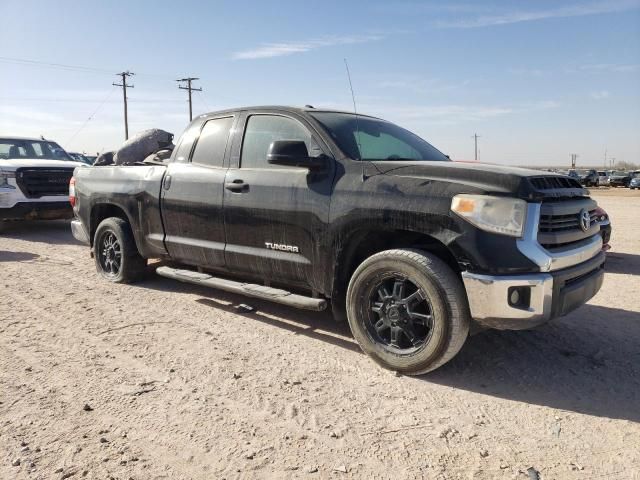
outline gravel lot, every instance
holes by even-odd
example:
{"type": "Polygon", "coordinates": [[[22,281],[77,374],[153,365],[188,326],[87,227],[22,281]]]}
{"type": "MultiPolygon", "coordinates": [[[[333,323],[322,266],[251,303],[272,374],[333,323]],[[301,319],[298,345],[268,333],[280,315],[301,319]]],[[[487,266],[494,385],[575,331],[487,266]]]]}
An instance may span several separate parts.
{"type": "Polygon", "coordinates": [[[114,285],[98,279],[87,248],[74,241],[65,222],[12,224],[0,236],[0,478],[208,478],[535,478],[534,468],[542,479],[640,479],[640,193],[614,189],[593,193],[612,218],[614,229],[604,288],[586,307],[532,332],[484,332],[470,339],[456,360],[433,373],[419,378],[400,377],[379,368],[358,350],[345,325],[335,323],[325,314],[314,314],[174,282],[151,275],[148,280],[132,286],[114,285]],[[258,311],[242,314],[234,306],[250,302],[258,311]]]}

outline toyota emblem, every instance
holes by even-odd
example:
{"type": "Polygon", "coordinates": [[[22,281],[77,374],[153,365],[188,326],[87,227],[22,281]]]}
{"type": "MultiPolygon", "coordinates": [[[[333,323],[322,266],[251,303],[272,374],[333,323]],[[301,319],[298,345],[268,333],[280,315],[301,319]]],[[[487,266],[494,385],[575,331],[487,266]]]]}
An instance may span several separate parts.
{"type": "Polygon", "coordinates": [[[583,208],[580,212],[579,217],[579,224],[581,229],[585,232],[590,228],[591,224],[591,220],[590,215],[588,210],[584,209],[583,208]]]}

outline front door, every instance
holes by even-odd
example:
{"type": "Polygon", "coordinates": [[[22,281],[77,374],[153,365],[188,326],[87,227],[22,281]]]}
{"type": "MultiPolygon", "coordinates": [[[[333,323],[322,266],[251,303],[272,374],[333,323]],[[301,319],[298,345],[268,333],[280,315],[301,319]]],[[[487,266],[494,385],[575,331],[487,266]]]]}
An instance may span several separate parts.
{"type": "Polygon", "coordinates": [[[306,143],[310,156],[318,156],[328,153],[318,137],[304,120],[276,112],[268,114],[262,113],[247,114],[238,126],[245,131],[241,143],[233,147],[239,149],[226,176],[224,195],[224,212],[227,243],[225,253],[226,264],[230,271],[246,273],[269,282],[295,283],[315,289],[322,285],[321,271],[312,268],[320,257],[320,237],[325,234],[329,215],[330,194],[335,170],[334,159],[326,157],[327,167],[311,173],[307,168],[272,165],[267,163],[267,153],[271,143],[277,140],[301,140],[306,143]]]}

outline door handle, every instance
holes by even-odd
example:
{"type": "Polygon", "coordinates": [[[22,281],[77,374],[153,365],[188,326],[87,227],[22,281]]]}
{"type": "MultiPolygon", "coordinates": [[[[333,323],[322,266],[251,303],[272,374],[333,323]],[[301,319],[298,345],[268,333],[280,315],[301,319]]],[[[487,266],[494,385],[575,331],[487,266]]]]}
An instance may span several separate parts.
{"type": "Polygon", "coordinates": [[[249,184],[245,183],[242,179],[237,179],[230,182],[225,183],[225,188],[233,192],[240,192],[247,191],[249,187],[249,184]]]}
{"type": "Polygon", "coordinates": [[[163,187],[166,191],[167,190],[170,188],[171,182],[171,175],[167,175],[169,174],[165,175],[163,182],[163,187]]]}

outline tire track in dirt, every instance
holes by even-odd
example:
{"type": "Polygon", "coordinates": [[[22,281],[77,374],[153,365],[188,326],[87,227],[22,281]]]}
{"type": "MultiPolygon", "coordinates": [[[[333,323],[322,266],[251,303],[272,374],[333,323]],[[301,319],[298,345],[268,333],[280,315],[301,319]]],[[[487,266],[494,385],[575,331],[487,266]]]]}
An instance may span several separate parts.
{"type": "MultiPolygon", "coordinates": [[[[100,378],[102,372],[98,369],[87,380],[83,388],[85,395],[92,396],[99,402],[101,412],[104,411],[118,422],[121,428],[135,432],[137,425],[143,425],[140,434],[129,436],[135,438],[143,437],[142,433],[155,430],[156,435],[149,435],[155,448],[160,437],[173,440],[177,438],[189,439],[190,445],[196,443],[200,448],[196,451],[183,449],[195,463],[205,463],[203,458],[198,458],[203,450],[210,448],[205,439],[187,432],[188,428],[167,427],[167,422],[159,424],[146,418],[145,412],[138,412],[137,403],[132,400],[125,403],[121,396],[103,388],[101,383],[93,381],[93,378],[100,378]]],[[[77,329],[69,333],[75,344],[88,345],[94,348],[102,347],[114,353],[119,360],[109,363],[126,372],[123,376],[129,379],[157,378],[162,377],[162,371],[149,369],[146,365],[122,350],[114,349],[112,345],[105,344],[103,339],[89,335],[77,329]]],[[[290,408],[288,415],[286,406],[280,405],[263,409],[262,414],[271,418],[266,419],[271,429],[278,427],[277,423],[285,423],[284,428],[280,427],[283,437],[289,435],[292,430],[289,418],[297,418],[298,408],[290,408]]],[[[30,309],[36,311],[40,322],[47,327],[46,332],[51,335],[58,330],[54,317],[45,309],[40,308],[13,296],[12,303],[21,307],[21,312],[30,309]]],[[[225,410],[233,416],[240,416],[251,409],[252,405],[224,397],[225,410]]],[[[66,340],[58,336],[48,352],[40,350],[40,354],[45,359],[53,355],[61,355],[68,346],[66,340]]],[[[171,458],[173,465],[179,465],[188,471],[182,458],[172,457],[165,451],[156,460],[171,458]]],[[[227,452],[229,456],[239,455],[241,448],[237,447],[227,452]]],[[[183,383],[177,389],[183,391],[189,388],[187,384],[183,383]]],[[[63,368],[62,378],[73,374],[73,369],[65,373],[63,368]]],[[[177,381],[172,380],[171,385],[175,390],[177,381]]],[[[240,430],[246,429],[247,425],[239,424],[240,430]]],[[[166,416],[166,420],[170,422],[176,419],[166,416]]],[[[154,448],[148,447],[144,449],[147,453],[154,448]]],[[[66,384],[62,383],[56,386],[64,388],[66,384]]],[[[28,345],[21,345],[22,349],[28,349],[28,345]]],[[[170,446],[163,445],[166,449],[170,446]]]]}
{"type": "MultiPolygon", "coordinates": [[[[626,390],[628,398],[607,393],[615,377],[631,386],[639,383],[633,347],[638,329],[625,317],[612,309],[613,330],[606,333],[592,314],[579,323],[576,316],[541,331],[513,335],[494,332],[472,340],[453,363],[425,379],[398,377],[378,369],[365,357],[348,349],[353,343],[341,330],[323,326],[315,316],[257,302],[258,313],[238,316],[231,307],[243,298],[151,278],[138,286],[112,285],[98,279],[85,247],[66,245],[60,230],[50,234],[25,230],[25,238],[0,238],[0,251],[21,252],[27,261],[0,261],[0,285],[6,293],[0,303],[0,390],[0,433],[16,443],[21,435],[52,442],[53,454],[43,449],[41,475],[60,455],[100,473],[132,473],[135,478],[302,477],[307,465],[319,465],[320,477],[338,476],[331,469],[345,464],[351,476],[374,478],[468,478],[516,478],[517,470],[536,465],[546,478],[631,478],[638,459],[627,448],[640,440],[640,430],[627,409],[637,394],[626,390]],[[78,454],[73,451],[84,431],[94,436],[102,428],[116,432],[126,422],[133,423],[128,439],[113,440],[113,449],[127,448],[142,461],[124,466],[100,461],[105,452],[120,458],[110,447],[89,444],[78,454]],[[92,394],[109,405],[85,416],[99,420],[91,424],[73,414],[75,404],[92,394]],[[137,398],[127,395],[142,382],[171,379],[137,398]],[[603,349],[602,366],[591,367],[591,355],[603,349]],[[606,406],[593,408],[582,399],[586,394],[606,406]],[[144,320],[149,324],[100,333],[144,320]],[[585,466],[585,470],[571,470],[570,460],[585,466]],[[25,372],[23,363],[32,363],[33,372],[25,372]],[[488,449],[489,457],[480,458],[480,449],[488,449]],[[460,432],[440,436],[450,427],[460,432]],[[603,418],[618,411],[621,418],[603,418]]],[[[9,466],[17,447],[7,445],[0,469],[1,478],[27,477],[26,468],[9,466]]],[[[595,300],[596,306],[619,296],[606,286],[595,300]]],[[[607,282],[638,282],[633,275],[607,274],[607,282]]],[[[618,307],[640,312],[630,297],[618,307]]]]}

